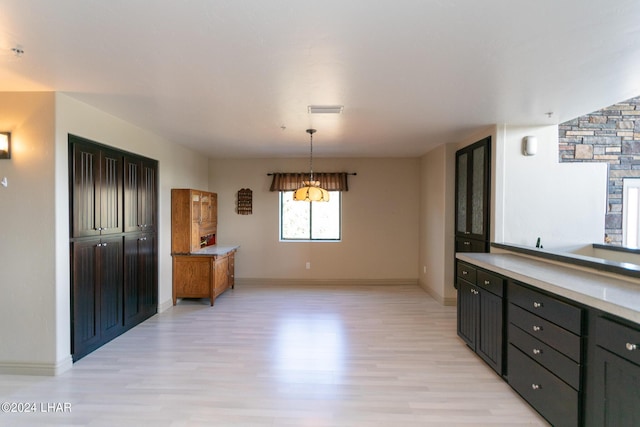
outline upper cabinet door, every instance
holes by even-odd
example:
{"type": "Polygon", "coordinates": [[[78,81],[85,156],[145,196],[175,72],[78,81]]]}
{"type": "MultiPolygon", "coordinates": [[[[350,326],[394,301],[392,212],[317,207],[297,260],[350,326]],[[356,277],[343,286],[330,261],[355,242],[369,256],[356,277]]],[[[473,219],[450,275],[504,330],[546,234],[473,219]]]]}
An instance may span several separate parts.
{"type": "Polygon", "coordinates": [[[101,234],[121,233],[123,230],[122,218],[123,206],[122,193],[123,171],[123,158],[121,154],[107,150],[102,150],[100,161],[101,165],[100,170],[100,214],[99,227],[101,234]]]}
{"type": "Polygon", "coordinates": [[[72,234],[74,237],[91,236],[95,236],[100,234],[99,225],[99,188],[100,150],[94,147],[83,145],[75,142],[72,146],[73,164],[70,180],[72,188],[72,234]]]}
{"type": "Polygon", "coordinates": [[[148,232],[156,231],[157,185],[157,162],[149,159],[141,159],[133,157],[125,157],[124,196],[124,222],[125,232],[141,231],[148,232]]]}
{"type": "Polygon", "coordinates": [[[456,233],[465,235],[468,234],[468,223],[467,219],[468,211],[467,200],[468,202],[468,192],[467,188],[468,180],[468,174],[469,154],[465,152],[457,154],[456,163],[456,233]]]}
{"type": "Polygon", "coordinates": [[[488,189],[488,172],[487,170],[488,160],[486,155],[488,148],[484,143],[471,151],[472,155],[471,180],[471,189],[470,200],[471,204],[470,229],[470,234],[482,237],[485,241],[488,237],[485,232],[486,228],[486,224],[488,210],[486,204],[488,199],[487,195],[488,189]]]}
{"type": "Polygon", "coordinates": [[[72,187],[72,224],[71,228],[73,237],[95,236],[122,232],[122,156],[114,152],[106,150],[70,137],[72,142],[73,164],[70,180],[72,187]]]}
{"type": "Polygon", "coordinates": [[[455,210],[456,214],[456,236],[488,242],[489,238],[490,157],[491,138],[486,138],[460,150],[456,154],[456,194],[455,198],[456,206],[455,210]]]}

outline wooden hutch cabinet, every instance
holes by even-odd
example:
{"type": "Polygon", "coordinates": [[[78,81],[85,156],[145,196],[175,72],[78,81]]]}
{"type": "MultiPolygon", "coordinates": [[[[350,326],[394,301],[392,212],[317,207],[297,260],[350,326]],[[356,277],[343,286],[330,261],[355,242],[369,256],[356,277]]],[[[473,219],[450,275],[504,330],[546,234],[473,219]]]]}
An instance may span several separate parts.
{"type": "Polygon", "coordinates": [[[216,245],[217,221],[217,193],[190,189],[172,189],[172,247],[173,269],[173,305],[177,303],[177,298],[209,298],[211,305],[214,305],[215,298],[229,288],[234,288],[234,255],[236,247],[224,247],[216,245]]]}
{"type": "Polygon", "coordinates": [[[69,134],[70,229],[71,279],[71,351],[74,362],[157,312],[157,241],[156,234],[157,212],[157,161],[115,149],[69,134]]]}

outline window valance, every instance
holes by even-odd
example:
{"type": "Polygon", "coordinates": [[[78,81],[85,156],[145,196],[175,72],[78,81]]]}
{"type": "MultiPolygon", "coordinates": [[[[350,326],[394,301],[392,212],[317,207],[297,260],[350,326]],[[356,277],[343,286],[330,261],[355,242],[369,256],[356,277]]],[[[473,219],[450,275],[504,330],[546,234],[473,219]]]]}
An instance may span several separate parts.
{"type": "MultiPolygon", "coordinates": [[[[273,176],[270,191],[292,191],[298,189],[305,180],[309,180],[309,172],[303,173],[276,173],[268,174],[273,176]]],[[[328,191],[348,191],[348,183],[347,176],[351,174],[344,172],[333,173],[314,172],[314,180],[319,181],[320,182],[320,186],[328,191]]]]}

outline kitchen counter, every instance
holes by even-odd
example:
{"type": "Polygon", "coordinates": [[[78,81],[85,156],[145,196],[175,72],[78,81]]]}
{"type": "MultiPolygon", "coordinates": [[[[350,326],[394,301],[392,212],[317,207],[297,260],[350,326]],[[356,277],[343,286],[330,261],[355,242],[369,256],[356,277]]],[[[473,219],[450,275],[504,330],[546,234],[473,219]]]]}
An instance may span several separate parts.
{"type": "Polygon", "coordinates": [[[538,288],[620,317],[636,323],[640,323],[640,287],[639,283],[601,274],[596,271],[582,270],[510,253],[457,253],[456,258],[538,288]]]}

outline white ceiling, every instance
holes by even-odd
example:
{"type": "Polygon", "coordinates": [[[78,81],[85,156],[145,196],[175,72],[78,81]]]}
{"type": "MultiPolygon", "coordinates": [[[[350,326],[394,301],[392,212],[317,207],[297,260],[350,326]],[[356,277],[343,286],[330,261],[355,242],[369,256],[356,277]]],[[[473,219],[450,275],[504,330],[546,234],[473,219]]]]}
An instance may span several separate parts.
{"type": "Polygon", "coordinates": [[[439,144],[459,141],[480,127],[492,124],[549,124],[561,122],[640,94],[640,1],[634,0],[229,0],[0,0],[0,91],[58,90],[172,140],[214,157],[244,157],[305,156],[308,152],[308,126],[319,129],[314,138],[314,156],[354,157],[419,156],[439,144]],[[344,112],[341,116],[308,115],[307,105],[344,104],[344,112]],[[18,59],[10,49],[21,46],[25,54],[18,59]]]}

